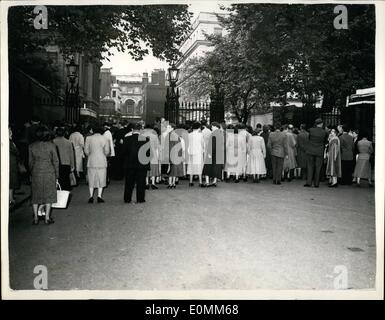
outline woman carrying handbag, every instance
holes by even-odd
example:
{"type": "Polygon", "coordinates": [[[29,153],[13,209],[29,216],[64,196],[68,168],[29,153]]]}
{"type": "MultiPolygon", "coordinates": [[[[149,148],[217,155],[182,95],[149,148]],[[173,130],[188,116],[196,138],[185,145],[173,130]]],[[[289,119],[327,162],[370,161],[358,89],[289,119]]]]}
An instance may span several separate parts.
{"type": "Polygon", "coordinates": [[[57,196],[56,185],[58,181],[59,173],[59,161],[55,145],[52,141],[52,134],[46,127],[40,126],[36,131],[36,136],[38,140],[29,146],[29,166],[31,173],[31,189],[33,213],[33,225],[39,224],[38,213],[39,204],[43,204],[45,207],[45,224],[50,224],[55,223],[51,217],[51,210],[52,204],[57,202],[57,196]]]}

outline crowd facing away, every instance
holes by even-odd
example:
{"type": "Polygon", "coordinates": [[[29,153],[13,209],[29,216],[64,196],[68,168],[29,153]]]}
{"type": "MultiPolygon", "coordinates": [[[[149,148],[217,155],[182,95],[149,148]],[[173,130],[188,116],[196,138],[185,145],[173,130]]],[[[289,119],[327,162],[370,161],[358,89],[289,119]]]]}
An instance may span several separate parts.
{"type": "Polygon", "coordinates": [[[180,179],[189,179],[189,186],[193,188],[195,179],[199,181],[199,188],[216,187],[219,181],[238,183],[250,179],[254,183],[259,183],[263,180],[272,179],[273,184],[280,185],[283,180],[289,182],[293,179],[302,179],[306,181],[304,187],[320,187],[320,181],[328,180],[328,186],[335,189],[339,184],[360,186],[363,179],[367,180],[369,186],[373,186],[372,172],[374,147],[366,132],[353,130],[344,125],[324,127],[322,119],[316,119],[313,127],[308,129],[303,124],[296,128],[289,124],[278,127],[259,124],[254,128],[241,124],[236,125],[212,122],[209,126],[206,121],[177,126],[162,119],[153,125],[123,122],[113,125],[106,123],[102,126],[82,124],[72,125],[57,122],[51,125],[46,125],[34,119],[26,123],[23,128],[15,133],[9,127],[10,151],[10,208],[14,205],[14,190],[17,190],[22,182],[31,185],[31,199],[33,211],[33,224],[38,224],[42,218],[47,225],[54,222],[51,216],[52,204],[57,202],[57,189],[70,190],[84,180],[89,186],[89,203],[94,203],[94,191],[97,190],[96,202],[103,203],[103,189],[113,180],[125,179],[123,202],[131,203],[133,191],[136,187],[136,203],[145,203],[145,190],[158,189],[161,184],[166,184],[168,189],[176,188],[180,179]]]}

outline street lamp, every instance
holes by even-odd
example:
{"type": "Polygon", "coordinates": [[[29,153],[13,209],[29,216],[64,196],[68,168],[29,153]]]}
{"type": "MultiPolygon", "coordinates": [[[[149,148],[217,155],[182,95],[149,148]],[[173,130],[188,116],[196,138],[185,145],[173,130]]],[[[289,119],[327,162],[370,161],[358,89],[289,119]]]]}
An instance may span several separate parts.
{"type": "Polygon", "coordinates": [[[165,117],[168,121],[176,124],[179,123],[179,89],[175,89],[179,76],[179,69],[173,64],[168,70],[168,80],[170,85],[167,89],[166,101],[165,108],[165,117]]]}
{"type": "Polygon", "coordinates": [[[168,69],[168,70],[169,79],[171,86],[175,86],[178,80],[179,76],[179,72],[180,70],[173,65],[172,66],[172,67],[168,69]]]}
{"type": "Polygon", "coordinates": [[[79,65],[75,63],[73,56],[70,61],[66,66],[68,82],[66,86],[65,109],[65,116],[66,122],[72,124],[79,121],[80,117],[79,91],[79,85],[77,81],[78,75],[79,65]]]}
{"type": "Polygon", "coordinates": [[[220,83],[210,74],[209,73],[209,78],[210,80],[213,84],[213,90],[211,90],[210,97],[210,122],[222,122],[224,119],[224,94],[220,87],[220,83]]]}

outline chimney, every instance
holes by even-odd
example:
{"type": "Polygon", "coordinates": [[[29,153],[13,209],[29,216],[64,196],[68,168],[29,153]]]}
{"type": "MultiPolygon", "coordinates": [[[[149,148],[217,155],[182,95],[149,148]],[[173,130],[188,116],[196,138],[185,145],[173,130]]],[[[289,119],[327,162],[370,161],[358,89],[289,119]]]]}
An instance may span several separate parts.
{"type": "Polygon", "coordinates": [[[143,85],[148,84],[149,80],[148,77],[148,73],[146,72],[144,72],[142,78],[142,83],[143,85]]]}
{"type": "Polygon", "coordinates": [[[151,83],[154,84],[159,84],[159,74],[158,70],[154,70],[151,75],[151,83]]]}
{"type": "Polygon", "coordinates": [[[159,70],[158,73],[159,85],[163,87],[166,85],[166,74],[164,70],[159,70]]]}

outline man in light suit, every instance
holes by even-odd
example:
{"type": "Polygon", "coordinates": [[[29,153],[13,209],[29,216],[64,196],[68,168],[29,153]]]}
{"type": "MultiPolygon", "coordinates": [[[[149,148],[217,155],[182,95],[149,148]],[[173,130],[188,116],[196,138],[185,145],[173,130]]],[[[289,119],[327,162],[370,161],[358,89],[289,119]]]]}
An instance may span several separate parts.
{"type": "Polygon", "coordinates": [[[281,184],[282,173],[283,169],[284,158],[288,156],[287,139],[287,135],[278,128],[273,132],[269,134],[268,141],[268,149],[270,150],[272,166],[273,180],[273,184],[281,184]]]}
{"type": "Polygon", "coordinates": [[[322,167],[323,160],[325,143],[327,142],[328,136],[327,132],[323,128],[323,120],[319,118],[315,120],[315,127],[309,129],[309,135],[306,152],[308,156],[307,159],[307,181],[304,187],[311,187],[313,180],[314,182],[314,187],[319,188],[321,165],[322,167]]]}
{"type": "Polygon", "coordinates": [[[132,199],[133,188],[136,186],[136,197],[137,203],[145,203],[145,192],[147,171],[150,169],[150,151],[149,138],[140,134],[140,130],[142,129],[142,125],[136,122],[133,129],[132,135],[125,136],[121,152],[124,159],[125,180],[124,199],[125,203],[130,203],[132,199]],[[147,150],[142,149],[146,143],[148,146],[147,150]],[[143,150],[145,150],[146,154],[143,154],[143,150]]]}
{"type": "Polygon", "coordinates": [[[111,178],[112,172],[112,168],[113,158],[115,157],[115,153],[113,137],[111,131],[110,132],[111,126],[109,123],[105,122],[104,125],[104,130],[105,130],[103,134],[107,139],[109,144],[110,152],[108,156],[107,157],[107,184],[109,184],[111,178]]]}

